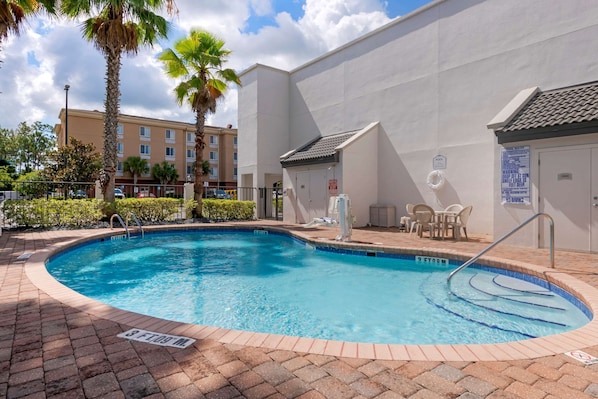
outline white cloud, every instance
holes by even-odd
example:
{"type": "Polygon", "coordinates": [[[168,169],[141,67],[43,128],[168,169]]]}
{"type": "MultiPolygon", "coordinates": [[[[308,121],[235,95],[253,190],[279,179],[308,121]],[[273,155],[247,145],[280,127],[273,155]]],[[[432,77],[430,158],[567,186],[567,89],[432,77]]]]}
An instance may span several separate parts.
{"type": "MultiPolygon", "coordinates": [[[[283,69],[292,69],[389,21],[384,11],[384,4],[379,0],[306,0],[302,17],[294,21],[287,12],[274,13],[272,0],[218,0],[212,1],[178,0],[179,15],[171,19],[173,29],[167,41],[161,41],[162,47],[172,46],[175,40],[182,38],[193,27],[205,29],[225,40],[227,48],[232,50],[228,66],[240,71],[256,63],[260,63],[283,69]],[[254,33],[244,33],[251,15],[272,18],[276,26],[265,26],[254,33]]],[[[70,84],[69,108],[103,110],[105,91],[105,60],[98,50],[83,38],[78,23],[61,19],[41,17],[29,21],[29,27],[18,37],[11,36],[1,44],[0,57],[3,61],[0,68],[0,128],[14,128],[21,122],[41,121],[52,125],[58,122],[57,116],[65,104],[64,84],[70,84]]],[[[143,48],[135,57],[123,56],[121,75],[121,113],[192,122],[195,115],[185,106],[179,107],[171,93],[175,82],[166,77],[156,56],[163,50],[160,46],[151,49],[143,48]]],[[[237,123],[237,89],[233,86],[218,105],[217,114],[208,116],[208,124],[219,126],[237,123]]]]}

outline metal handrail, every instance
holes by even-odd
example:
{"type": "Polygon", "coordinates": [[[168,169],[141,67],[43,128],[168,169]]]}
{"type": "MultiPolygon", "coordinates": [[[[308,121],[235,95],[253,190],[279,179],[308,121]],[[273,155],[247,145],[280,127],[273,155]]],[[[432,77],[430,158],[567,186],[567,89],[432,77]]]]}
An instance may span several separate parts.
{"type": "Polygon", "coordinates": [[[110,219],[110,229],[113,229],[113,219],[116,217],[118,221],[119,221],[121,225],[125,230],[128,239],[129,237],[130,239],[130,234],[126,223],[123,221],[122,217],[118,214],[113,214],[110,219]]]}
{"type": "Polygon", "coordinates": [[[475,256],[466,262],[450,273],[449,277],[446,279],[449,283],[453,276],[460,271],[469,266],[494,247],[498,244],[506,239],[523,227],[536,218],[540,216],[544,216],[549,220],[550,230],[550,254],[551,268],[554,268],[554,223],[553,218],[549,215],[545,213],[540,212],[535,214],[526,220],[506,234],[501,237],[475,256]]]}
{"type": "Polygon", "coordinates": [[[129,212],[129,216],[132,217],[135,222],[139,228],[141,233],[141,237],[144,238],[144,231],[142,226],[139,220],[135,214],[131,212],[130,214],[129,212]]]}

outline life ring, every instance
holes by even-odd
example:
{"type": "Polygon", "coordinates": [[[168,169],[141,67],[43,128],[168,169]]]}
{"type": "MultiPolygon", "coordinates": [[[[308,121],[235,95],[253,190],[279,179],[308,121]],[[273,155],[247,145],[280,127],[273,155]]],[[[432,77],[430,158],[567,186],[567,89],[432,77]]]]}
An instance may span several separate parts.
{"type": "Polygon", "coordinates": [[[431,189],[435,191],[440,189],[444,186],[445,182],[445,180],[444,176],[440,170],[434,170],[428,174],[427,179],[427,184],[431,189]]]}

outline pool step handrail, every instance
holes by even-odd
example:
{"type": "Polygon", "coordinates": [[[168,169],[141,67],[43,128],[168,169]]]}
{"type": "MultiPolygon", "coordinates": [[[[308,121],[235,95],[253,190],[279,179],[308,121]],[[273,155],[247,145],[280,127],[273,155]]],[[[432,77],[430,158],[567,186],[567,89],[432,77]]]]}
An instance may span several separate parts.
{"type": "MultiPolygon", "coordinates": [[[[136,215],[134,213],[130,212],[129,215],[137,225],[139,228],[141,235],[142,238],[144,238],[144,232],[143,227],[140,222],[136,215]]],[[[128,222],[128,219],[127,220],[128,222]]]]}
{"type": "Polygon", "coordinates": [[[113,220],[115,217],[119,221],[121,225],[125,230],[127,238],[130,238],[130,233],[127,224],[125,223],[120,215],[115,213],[115,214],[112,215],[110,219],[110,229],[113,229],[113,220]]]}
{"type": "Polygon", "coordinates": [[[460,266],[449,274],[447,281],[449,283],[453,276],[459,272],[472,264],[482,256],[501,242],[538,217],[542,216],[548,219],[550,228],[550,260],[551,268],[554,268],[554,222],[552,217],[546,213],[540,212],[533,215],[529,218],[495,241],[479,253],[460,266]]]}

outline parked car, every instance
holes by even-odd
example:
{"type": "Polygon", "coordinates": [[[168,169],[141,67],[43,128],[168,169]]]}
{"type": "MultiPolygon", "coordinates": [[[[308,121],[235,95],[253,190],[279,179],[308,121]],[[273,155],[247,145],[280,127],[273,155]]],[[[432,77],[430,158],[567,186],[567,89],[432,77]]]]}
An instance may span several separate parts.
{"type": "Polygon", "coordinates": [[[156,196],[152,193],[144,191],[137,193],[136,199],[137,198],[156,198],[156,196]]]}
{"type": "Polygon", "coordinates": [[[115,188],[114,191],[114,197],[117,199],[124,199],[125,197],[125,195],[121,189],[117,188],[115,188]]]}
{"type": "Polygon", "coordinates": [[[83,199],[88,198],[87,193],[83,190],[78,190],[74,193],[73,197],[77,199],[83,199]]]}
{"type": "Polygon", "coordinates": [[[210,188],[206,190],[205,194],[205,198],[226,199],[230,199],[233,197],[232,196],[222,189],[216,189],[210,188]]]}

